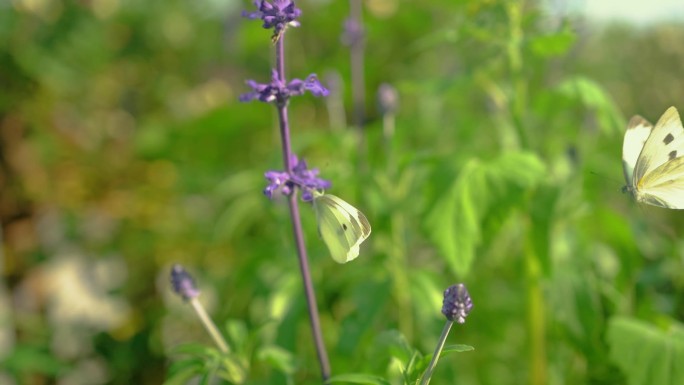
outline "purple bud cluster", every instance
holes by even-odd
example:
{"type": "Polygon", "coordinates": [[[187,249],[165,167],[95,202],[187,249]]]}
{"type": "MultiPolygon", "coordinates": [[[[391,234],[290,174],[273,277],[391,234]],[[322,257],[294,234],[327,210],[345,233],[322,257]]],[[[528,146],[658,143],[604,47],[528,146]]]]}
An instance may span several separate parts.
{"type": "Polygon", "coordinates": [[[457,322],[463,324],[466,317],[473,308],[472,300],[464,284],[459,283],[451,286],[445,290],[443,302],[442,312],[448,320],[457,322]]]}
{"type": "Polygon", "coordinates": [[[301,10],[295,7],[293,0],[274,0],[270,3],[264,0],[255,0],[253,4],[257,7],[258,11],[252,12],[243,11],[242,15],[250,19],[261,19],[263,22],[263,28],[268,29],[274,28],[274,36],[279,36],[288,26],[297,27],[301,26],[297,19],[301,16],[301,10]]]}
{"type": "Polygon", "coordinates": [[[200,292],[190,274],[179,264],[175,264],[172,268],[170,276],[172,286],[173,290],[185,300],[193,299],[199,296],[200,292]]]}
{"type": "Polygon", "coordinates": [[[285,171],[271,170],[266,172],[265,176],[269,183],[264,190],[264,194],[271,200],[276,193],[288,196],[293,192],[295,186],[299,186],[302,190],[302,200],[310,202],[313,198],[312,190],[324,190],[331,187],[331,182],[318,177],[319,171],[317,168],[309,169],[304,159],[300,160],[293,154],[291,162],[294,166],[291,174],[285,171]]]}

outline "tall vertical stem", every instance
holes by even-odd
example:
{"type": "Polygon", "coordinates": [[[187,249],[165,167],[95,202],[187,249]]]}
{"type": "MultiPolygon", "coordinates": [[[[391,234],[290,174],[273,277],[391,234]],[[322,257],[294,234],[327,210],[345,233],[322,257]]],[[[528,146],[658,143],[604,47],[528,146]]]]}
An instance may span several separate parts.
{"type": "Polygon", "coordinates": [[[436,366],[450,330],[453,325],[453,321],[448,320],[443,328],[443,329],[437,345],[431,360],[429,364],[420,381],[420,385],[428,385],[431,379],[433,373],[436,366]]]}
{"type": "MultiPolygon", "coordinates": [[[[298,197],[297,190],[294,190],[288,200],[299,262],[302,277],[314,342],[323,380],[326,381],[330,376],[330,365],[321,330],[315,294],[310,273],[298,206],[298,197]]],[[[285,169],[291,174],[293,170],[289,125],[286,102],[278,102],[277,106],[285,169]]],[[[284,43],[285,33],[282,33],[276,44],[276,68],[280,82],[285,82],[284,59],[284,43]]]]}
{"type": "MultiPolygon", "coordinates": [[[[539,259],[533,244],[533,220],[528,217],[525,253],[526,286],[527,308],[527,331],[530,347],[529,351],[530,379],[528,383],[532,385],[542,385],[548,383],[546,347],[546,334],[545,301],[542,286],[543,274],[539,259]]],[[[524,42],[523,15],[525,7],[524,1],[511,1],[507,3],[506,9],[509,20],[509,38],[507,53],[514,94],[511,100],[511,114],[521,147],[525,149],[529,148],[530,144],[525,127],[525,117],[528,106],[528,91],[527,82],[524,76],[524,60],[522,47],[524,42]]]]}
{"type": "Polygon", "coordinates": [[[524,120],[527,104],[527,82],[524,76],[523,69],[523,54],[522,49],[524,41],[524,34],[522,25],[523,21],[524,2],[516,1],[512,1],[507,4],[507,13],[509,20],[509,39],[507,47],[507,52],[509,67],[513,84],[514,97],[511,98],[511,104],[510,108],[514,126],[516,130],[519,142],[522,148],[527,148],[529,144],[527,135],[524,125],[524,120]]]}
{"type": "Polygon", "coordinates": [[[196,297],[191,299],[190,298],[190,303],[196,312],[202,323],[205,328],[212,338],[219,349],[223,353],[228,353],[232,350],[230,348],[212,320],[211,319],[204,308],[196,297]]]}
{"type": "MultiPolygon", "coordinates": [[[[360,33],[353,40],[350,47],[351,62],[352,100],[353,123],[357,131],[358,139],[358,146],[360,165],[365,168],[366,144],[364,131],[365,113],[365,90],[364,67],[364,36],[360,33]]],[[[362,31],[362,20],[362,4],[361,0],[350,0],[350,18],[357,28],[362,31]]]]}
{"type": "MultiPolygon", "coordinates": [[[[294,166],[291,162],[292,155],[288,117],[287,108],[287,102],[278,101],[277,105],[281,138],[282,150],[285,170],[289,173],[291,173],[294,166]]],[[[278,40],[277,40],[275,49],[276,63],[276,70],[280,81],[285,82],[284,48],[285,35],[284,31],[278,40]]]]}
{"type": "Polygon", "coordinates": [[[542,287],[542,274],[541,267],[532,242],[533,233],[531,228],[532,224],[528,220],[528,228],[527,243],[525,255],[527,298],[527,328],[529,337],[530,353],[529,359],[530,369],[530,379],[528,383],[532,385],[543,385],[548,383],[546,344],[545,302],[542,287]]]}

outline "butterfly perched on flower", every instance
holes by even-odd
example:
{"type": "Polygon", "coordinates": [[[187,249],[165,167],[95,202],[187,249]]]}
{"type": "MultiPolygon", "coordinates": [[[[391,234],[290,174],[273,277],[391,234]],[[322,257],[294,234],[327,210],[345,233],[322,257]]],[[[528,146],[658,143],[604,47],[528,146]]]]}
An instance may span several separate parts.
{"type": "Polygon", "coordinates": [[[623,166],[626,183],[624,190],[629,191],[637,201],[664,208],[679,209],[684,209],[684,129],[678,113],[675,107],[669,107],[654,126],[642,117],[637,115],[630,119],[623,143],[623,166]]]}

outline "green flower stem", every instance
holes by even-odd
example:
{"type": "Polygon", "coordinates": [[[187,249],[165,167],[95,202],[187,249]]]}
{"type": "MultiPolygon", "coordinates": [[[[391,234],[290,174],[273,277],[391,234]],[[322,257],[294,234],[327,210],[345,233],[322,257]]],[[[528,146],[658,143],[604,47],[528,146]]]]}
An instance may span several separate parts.
{"type": "MultiPolygon", "coordinates": [[[[413,337],[413,315],[411,305],[410,293],[406,288],[411,287],[409,275],[411,270],[406,252],[408,249],[406,242],[407,231],[405,218],[401,210],[394,210],[390,218],[392,234],[392,241],[391,252],[387,267],[391,274],[394,287],[394,293],[401,316],[398,320],[399,329],[407,339],[411,340],[413,337]]],[[[395,195],[395,202],[400,200],[395,195]]]]}
{"type": "Polygon", "coordinates": [[[509,20],[509,40],[507,46],[507,53],[509,68],[511,74],[513,90],[515,96],[510,99],[511,106],[510,107],[511,115],[518,138],[520,144],[522,148],[528,148],[528,140],[524,125],[524,117],[527,105],[527,80],[523,72],[524,65],[522,48],[524,43],[523,18],[523,6],[522,2],[511,2],[507,4],[506,10],[509,20]]]}
{"type": "Polygon", "coordinates": [[[210,335],[211,336],[221,352],[225,353],[229,353],[230,349],[223,337],[218,330],[214,323],[208,315],[204,308],[201,304],[197,298],[191,298],[190,302],[197,314],[205,328],[210,335]]]}
{"type": "Polygon", "coordinates": [[[392,148],[392,139],[393,141],[396,125],[396,115],[393,113],[387,113],[382,115],[383,129],[383,136],[388,168],[390,175],[394,175],[396,169],[392,148]]]}
{"type": "MultiPolygon", "coordinates": [[[[528,383],[532,385],[543,385],[549,383],[547,370],[546,339],[545,299],[542,289],[543,274],[539,259],[533,245],[532,221],[528,218],[526,227],[527,237],[525,248],[526,293],[527,333],[529,337],[529,368],[530,378],[528,383]]],[[[520,146],[524,149],[529,149],[531,145],[525,129],[526,113],[529,106],[528,99],[528,81],[525,77],[524,70],[524,56],[523,47],[525,39],[523,25],[524,2],[509,2],[506,7],[506,11],[509,21],[509,39],[507,47],[507,54],[514,95],[510,100],[510,108],[511,118],[519,140],[520,146]]]]}
{"type": "MultiPolygon", "coordinates": [[[[358,141],[359,161],[362,168],[365,167],[366,145],[366,141],[364,133],[365,113],[365,90],[364,67],[364,43],[363,39],[355,39],[350,48],[351,64],[352,99],[353,107],[352,111],[353,118],[353,122],[358,134],[358,141]]],[[[350,0],[350,19],[355,21],[358,26],[362,26],[363,8],[362,0],[350,0]]]]}
{"type": "Polygon", "coordinates": [[[432,358],[421,380],[420,385],[428,385],[430,381],[432,374],[437,363],[442,350],[445,344],[447,336],[454,322],[448,320],[443,328],[442,333],[439,340],[432,358]]]}
{"type": "Polygon", "coordinates": [[[546,346],[545,339],[546,334],[545,315],[545,302],[541,284],[542,277],[542,273],[538,258],[531,244],[533,235],[532,231],[528,227],[528,244],[525,257],[527,288],[526,287],[527,307],[527,325],[530,347],[529,366],[530,364],[530,377],[529,384],[534,385],[543,385],[548,383],[546,346]]]}

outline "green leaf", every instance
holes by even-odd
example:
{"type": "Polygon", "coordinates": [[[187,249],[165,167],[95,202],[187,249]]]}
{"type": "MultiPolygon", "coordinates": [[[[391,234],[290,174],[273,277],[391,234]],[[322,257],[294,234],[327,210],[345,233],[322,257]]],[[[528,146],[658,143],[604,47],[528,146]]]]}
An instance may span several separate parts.
{"type": "Polygon", "coordinates": [[[234,355],[229,355],[221,358],[220,363],[220,367],[218,371],[218,375],[223,378],[232,383],[240,384],[244,382],[247,378],[247,374],[246,363],[242,362],[240,358],[234,355]]]}
{"type": "Polygon", "coordinates": [[[539,36],[530,39],[529,46],[533,54],[542,58],[546,58],[564,55],[572,46],[576,40],[575,34],[569,30],[563,30],[555,34],[539,36]]]}
{"type": "Polygon", "coordinates": [[[226,335],[229,345],[235,348],[238,352],[243,351],[247,343],[249,335],[248,329],[243,320],[235,319],[231,319],[226,321],[225,325],[226,335]]]}
{"type": "Polygon", "coordinates": [[[551,235],[550,231],[553,223],[554,214],[554,208],[558,199],[560,191],[558,187],[550,184],[544,184],[535,191],[533,199],[531,200],[530,215],[532,224],[531,229],[532,233],[531,240],[534,253],[540,263],[543,272],[547,277],[551,272],[551,266],[552,266],[550,254],[551,235]]]}
{"type": "Polygon", "coordinates": [[[482,242],[484,222],[499,219],[498,224],[507,215],[511,208],[523,206],[525,195],[539,184],[546,175],[545,165],[535,154],[522,152],[504,154],[489,162],[483,162],[477,159],[473,159],[467,162],[456,177],[450,189],[434,205],[426,220],[426,227],[430,237],[447,260],[452,270],[459,276],[465,276],[469,271],[475,255],[475,250],[482,242]]]}
{"type": "Polygon", "coordinates": [[[619,112],[612,98],[604,90],[599,84],[588,78],[579,76],[569,78],[558,85],[557,90],[559,93],[573,100],[577,100],[585,107],[595,112],[600,129],[608,134],[622,134],[626,123],[619,112]]]}
{"type": "Polygon", "coordinates": [[[191,357],[192,358],[183,359],[172,363],[168,371],[170,377],[174,377],[182,373],[186,373],[190,372],[195,373],[199,373],[205,365],[203,360],[199,358],[191,357]]]}
{"type": "Polygon", "coordinates": [[[403,334],[397,330],[387,330],[377,336],[373,345],[374,349],[373,351],[379,354],[381,350],[385,354],[397,360],[404,366],[406,365],[414,351],[414,350],[410,345],[403,334]]]}
{"type": "Polygon", "coordinates": [[[266,362],[270,364],[270,366],[277,369],[283,373],[288,374],[294,374],[296,368],[295,359],[292,354],[292,353],[280,347],[273,345],[263,347],[259,350],[257,355],[258,359],[266,362]]]}
{"type": "MultiPolygon", "coordinates": [[[[453,353],[472,351],[474,350],[474,347],[468,345],[457,344],[445,346],[441,351],[439,357],[440,359],[444,357],[453,353]]],[[[415,368],[422,376],[422,374],[428,366],[433,357],[432,353],[418,358],[420,359],[416,361],[415,368]]]]}
{"type": "Polygon", "coordinates": [[[425,369],[429,363],[430,359],[431,358],[427,358],[417,351],[414,351],[411,358],[406,366],[404,373],[405,382],[409,383],[418,378],[425,369]]]}
{"type": "Polygon", "coordinates": [[[684,330],[684,325],[673,321],[663,329],[636,319],[627,317],[613,317],[609,322],[607,334],[607,338],[610,349],[610,358],[625,374],[628,384],[633,385],[648,385],[652,384],[667,385],[684,384],[684,330]]]}
{"type": "Polygon", "coordinates": [[[55,376],[67,370],[68,366],[59,361],[43,347],[28,345],[18,345],[8,357],[3,358],[0,362],[0,367],[11,372],[22,372],[40,374],[55,376]]]}
{"type": "Polygon", "coordinates": [[[203,373],[202,368],[195,365],[191,365],[193,366],[188,366],[181,369],[170,371],[168,378],[164,381],[163,385],[184,385],[188,383],[190,379],[199,374],[203,373]]]}
{"type": "Polygon", "coordinates": [[[390,382],[381,377],[377,376],[360,373],[348,373],[350,374],[345,374],[334,376],[330,378],[326,382],[326,384],[335,383],[350,383],[359,384],[382,385],[390,385],[390,382]]]}
{"type": "Polygon", "coordinates": [[[187,344],[179,345],[172,348],[172,354],[182,355],[203,356],[208,356],[213,354],[217,354],[219,352],[215,348],[200,344],[194,343],[189,343],[187,344]]]}
{"type": "Polygon", "coordinates": [[[462,352],[473,351],[475,350],[473,346],[466,345],[460,344],[456,344],[452,345],[448,345],[444,347],[441,353],[441,356],[444,356],[446,354],[456,352],[462,352]]]}

